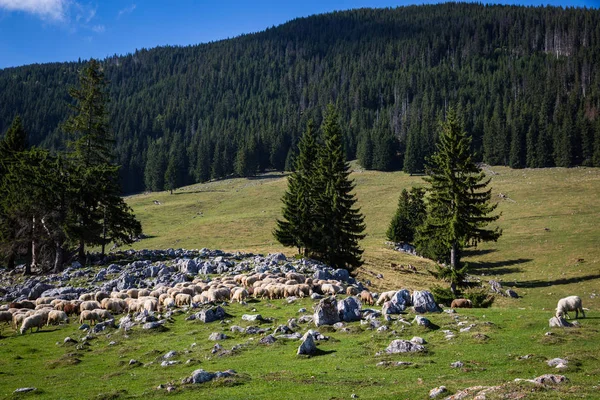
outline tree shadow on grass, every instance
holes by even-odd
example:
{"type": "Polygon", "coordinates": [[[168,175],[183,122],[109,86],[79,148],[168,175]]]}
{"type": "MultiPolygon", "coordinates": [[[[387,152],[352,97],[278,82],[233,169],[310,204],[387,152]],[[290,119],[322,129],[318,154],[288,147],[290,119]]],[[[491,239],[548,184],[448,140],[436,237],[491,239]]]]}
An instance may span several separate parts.
{"type": "Polygon", "coordinates": [[[499,275],[522,272],[522,268],[514,267],[513,266],[526,263],[534,260],[533,259],[525,258],[518,258],[520,259],[506,260],[494,262],[469,262],[470,268],[473,273],[480,274],[485,273],[488,275],[492,274],[495,275],[499,275]]]}
{"type": "Polygon", "coordinates": [[[467,257],[480,256],[490,254],[498,251],[495,249],[478,249],[474,248],[472,249],[465,249],[461,252],[463,257],[467,257]]]}
{"type": "Polygon", "coordinates": [[[600,274],[593,274],[584,276],[552,280],[536,280],[516,282],[513,286],[519,288],[532,288],[545,287],[557,285],[564,285],[582,282],[591,280],[600,279],[600,274]]]}

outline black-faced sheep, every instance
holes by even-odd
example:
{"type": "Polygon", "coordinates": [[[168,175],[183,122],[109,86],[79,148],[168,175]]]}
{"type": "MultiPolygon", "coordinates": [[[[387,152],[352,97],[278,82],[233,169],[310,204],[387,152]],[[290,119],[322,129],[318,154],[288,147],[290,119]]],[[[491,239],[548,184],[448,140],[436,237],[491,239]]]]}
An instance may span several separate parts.
{"type": "Polygon", "coordinates": [[[451,308],[472,308],[472,304],[471,300],[462,298],[458,299],[454,299],[451,304],[451,308]]]}
{"type": "Polygon", "coordinates": [[[563,315],[570,318],[567,313],[569,311],[576,311],[576,318],[578,318],[578,312],[580,311],[585,319],[585,314],[582,306],[582,302],[580,296],[568,296],[570,297],[563,298],[559,300],[557,306],[556,311],[556,315],[559,319],[563,317],[563,315]]]}

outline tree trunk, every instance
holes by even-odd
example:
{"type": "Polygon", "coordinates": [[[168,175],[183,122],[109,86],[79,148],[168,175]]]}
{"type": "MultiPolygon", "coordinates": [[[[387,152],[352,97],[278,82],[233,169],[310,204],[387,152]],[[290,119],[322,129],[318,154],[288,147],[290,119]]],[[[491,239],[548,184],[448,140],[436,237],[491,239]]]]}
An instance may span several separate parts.
{"type": "MultiPolygon", "coordinates": [[[[457,247],[455,241],[452,245],[451,249],[450,260],[450,266],[451,270],[455,270],[457,261],[456,259],[457,247]]],[[[454,277],[451,276],[451,283],[450,288],[453,295],[456,296],[456,282],[454,281],[454,277]]]]}
{"type": "Polygon", "coordinates": [[[55,240],[55,257],[53,273],[58,273],[62,271],[62,267],[64,260],[64,255],[62,245],[59,240],[55,240]]]}
{"type": "Polygon", "coordinates": [[[31,275],[33,270],[37,265],[37,247],[36,232],[35,234],[36,228],[36,218],[32,217],[31,241],[31,262],[26,264],[24,275],[31,275]]]}
{"type": "Polygon", "coordinates": [[[15,266],[15,259],[16,257],[13,251],[11,251],[7,259],[7,269],[9,270],[13,270],[15,266]]]}
{"type": "Polygon", "coordinates": [[[104,208],[103,228],[103,237],[101,251],[102,257],[103,259],[105,255],[105,251],[106,239],[107,232],[106,213],[107,215],[106,209],[106,205],[104,208]]]}
{"type": "Polygon", "coordinates": [[[83,266],[85,266],[86,261],[85,246],[83,239],[80,239],[80,241],[78,249],[78,262],[83,266]]]}

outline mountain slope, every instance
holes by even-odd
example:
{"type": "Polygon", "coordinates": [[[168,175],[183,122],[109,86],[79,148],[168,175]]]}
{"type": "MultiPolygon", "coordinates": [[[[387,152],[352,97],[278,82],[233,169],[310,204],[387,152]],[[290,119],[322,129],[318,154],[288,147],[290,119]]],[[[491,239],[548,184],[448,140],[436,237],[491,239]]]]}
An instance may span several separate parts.
{"type": "MultiPolygon", "coordinates": [[[[337,105],[346,129],[345,144],[349,159],[357,156],[367,168],[387,169],[401,167],[410,172],[423,169],[423,159],[434,150],[437,124],[448,104],[458,104],[480,159],[488,163],[524,167],[600,165],[600,75],[594,67],[600,60],[600,14],[599,10],[504,6],[447,3],[439,5],[402,7],[394,9],[361,9],[300,18],[263,32],[212,43],[186,47],[162,47],[104,59],[104,67],[110,83],[111,125],[117,139],[116,152],[122,171],[125,192],[162,188],[161,177],[170,161],[179,165],[178,183],[182,185],[235,173],[236,157],[259,169],[283,169],[310,117],[320,123],[322,108],[331,101],[337,105]]],[[[75,83],[81,63],[55,63],[0,70],[0,131],[4,132],[16,113],[21,114],[34,142],[52,148],[62,148],[65,138],[59,127],[69,113],[67,87],[75,83]]]]}

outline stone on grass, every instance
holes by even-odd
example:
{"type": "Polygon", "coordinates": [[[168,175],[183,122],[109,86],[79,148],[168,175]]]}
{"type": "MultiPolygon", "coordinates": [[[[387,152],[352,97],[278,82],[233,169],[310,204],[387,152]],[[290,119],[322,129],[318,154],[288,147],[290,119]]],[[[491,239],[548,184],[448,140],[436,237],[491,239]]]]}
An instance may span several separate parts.
{"type": "Polygon", "coordinates": [[[338,311],[335,297],[328,297],[321,300],[315,309],[314,318],[314,322],[316,326],[328,325],[332,325],[340,321],[340,319],[338,311]]]}
{"type": "Polygon", "coordinates": [[[432,312],[440,312],[441,310],[437,304],[431,292],[426,290],[424,291],[414,291],[412,297],[412,301],[414,308],[415,312],[419,313],[432,312]]]}
{"type": "Polygon", "coordinates": [[[164,367],[175,365],[180,363],[179,361],[171,360],[166,360],[161,362],[161,366],[164,367]]]}
{"type": "Polygon", "coordinates": [[[81,325],[78,329],[81,330],[86,330],[90,329],[90,325],[89,325],[85,323],[81,325]]]}
{"type": "Polygon", "coordinates": [[[456,361],[456,362],[450,364],[450,367],[453,368],[462,368],[464,365],[464,363],[460,361],[456,361]]]}
{"type": "Polygon", "coordinates": [[[573,324],[570,323],[563,318],[560,318],[556,316],[553,316],[549,321],[549,327],[573,327],[573,324]]]}
{"type": "Polygon", "coordinates": [[[206,323],[214,322],[215,321],[224,319],[226,314],[224,309],[219,306],[205,310],[201,311],[196,314],[196,319],[206,323]]]}
{"type": "Polygon", "coordinates": [[[249,315],[251,314],[245,314],[243,315],[242,316],[242,320],[247,321],[253,322],[258,321],[264,321],[264,318],[259,314],[249,315]]]}
{"type": "Polygon", "coordinates": [[[176,351],[172,350],[165,354],[162,358],[165,360],[171,359],[172,358],[176,356],[177,356],[178,353],[176,351]]]}
{"type": "Polygon", "coordinates": [[[35,387],[26,387],[24,388],[20,388],[16,389],[13,393],[25,393],[37,390],[35,387]]]}
{"type": "Polygon", "coordinates": [[[228,338],[225,334],[218,332],[214,332],[209,336],[208,340],[214,341],[218,341],[227,339],[228,338]]]}
{"type": "Polygon", "coordinates": [[[63,341],[64,344],[71,343],[77,343],[77,341],[76,340],[71,338],[72,337],[66,337],[63,341]]]}
{"type": "Polygon", "coordinates": [[[337,309],[339,313],[339,319],[345,322],[359,321],[361,318],[361,305],[356,297],[351,296],[337,302],[337,309]]]}
{"type": "Polygon", "coordinates": [[[563,359],[559,358],[555,358],[547,361],[548,366],[553,367],[555,367],[561,364],[566,365],[568,364],[568,360],[563,359]]]}
{"type": "Polygon", "coordinates": [[[398,339],[391,342],[389,346],[386,348],[385,353],[392,354],[398,353],[417,352],[421,352],[425,351],[425,347],[419,344],[413,343],[409,341],[401,339],[398,339]]]}
{"type": "Polygon", "coordinates": [[[297,355],[313,355],[317,352],[317,348],[312,335],[311,335],[309,330],[302,338],[302,342],[299,347],[297,351],[297,355]]]}
{"type": "Polygon", "coordinates": [[[426,342],[423,338],[415,336],[410,340],[413,344],[414,343],[422,345],[426,343],[426,342]]]}
{"type": "Polygon", "coordinates": [[[418,325],[421,326],[428,328],[432,326],[431,321],[428,319],[424,317],[418,315],[414,318],[413,322],[418,325]]]}
{"type": "Polygon", "coordinates": [[[445,386],[441,386],[430,390],[429,394],[429,398],[435,398],[442,394],[446,392],[447,390],[445,386]]]}
{"type": "Polygon", "coordinates": [[[544,375],[537,377],[533,379],[533,383],[535,383],[541,385],[548,385],[561,384],[567,382],[568,380],[569,379],[562,375],[546,374],[544,374],[544,375]]]}
{"type": "Polygon", "coordinates": [[[231,326],[230,329],[232,332],[236,332],[241,333],[245,332],[245,330],[244,328],[240,326],[234,325],[235,326],[231,326]]]}
{"type": "Polygon", "coordinates": [[[162,327],[162,323],[158,322],[148,322],[143,325],[142,328],[146,330],[155,329],[162,327]]]}
{"type": "Polygon", "coordinates": [[[515,298],[519,298],[519,296],[515,291],[511,289],[507,289],[506,292],[505,292],[508,297],[515,298]]]}
{"type": "Polygon", "coordinates": [[[273,344],[277,339],[271,334],[268,335],[260,339],[259,342],[261,344],[273,344]]]}

